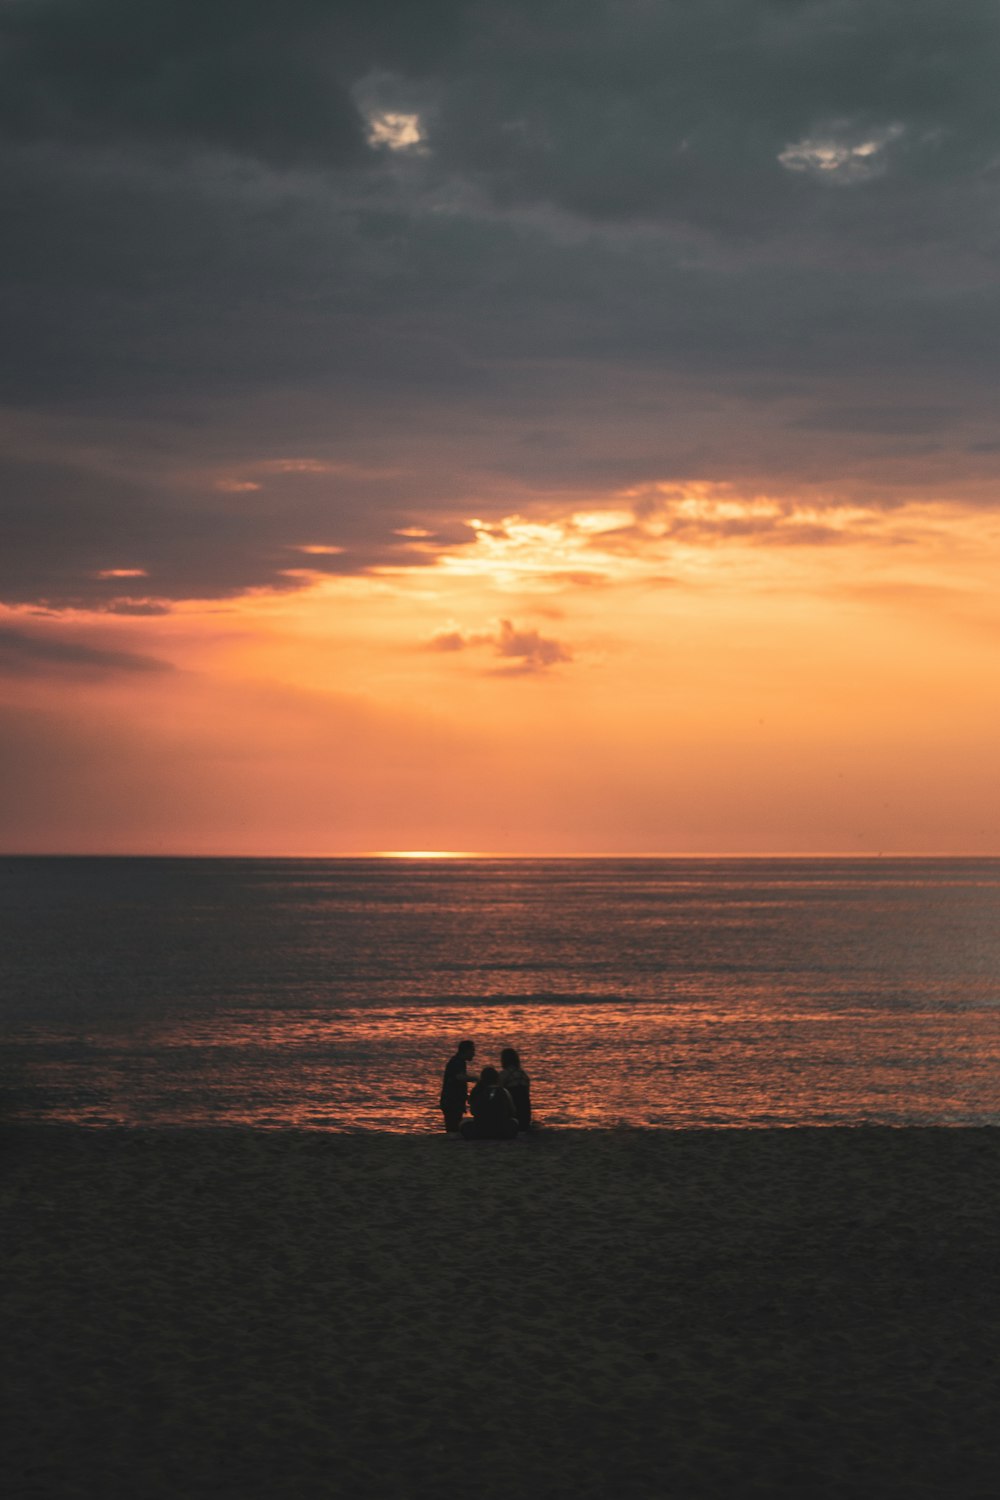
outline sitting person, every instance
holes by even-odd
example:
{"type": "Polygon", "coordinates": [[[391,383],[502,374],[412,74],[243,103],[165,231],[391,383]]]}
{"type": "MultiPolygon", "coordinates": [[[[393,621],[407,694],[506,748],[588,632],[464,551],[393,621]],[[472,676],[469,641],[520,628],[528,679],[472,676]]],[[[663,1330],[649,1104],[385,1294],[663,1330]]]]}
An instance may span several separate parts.
{"type": "Polygon", "coordinates": [[[499,1072],[489,1065],[482,1069],[479,1081],[473,1088],[469,1097],[469,1106],[472,1118],[462,1123],[461,1132],[466,1139],[511,1139],[517,1134],[518,1123],[512,1099],[507,1090],[500,1086],[499,1072]]]}
{"type": "Polygon", "coordinates": [[[511,1047],[506,1047],[501,1054],[501,1063],[500,1084],[510,1094],[521,1131],[528,1131],[531,1126],[530,1078],[521,1067],[518,1051],[511,1047]]]}

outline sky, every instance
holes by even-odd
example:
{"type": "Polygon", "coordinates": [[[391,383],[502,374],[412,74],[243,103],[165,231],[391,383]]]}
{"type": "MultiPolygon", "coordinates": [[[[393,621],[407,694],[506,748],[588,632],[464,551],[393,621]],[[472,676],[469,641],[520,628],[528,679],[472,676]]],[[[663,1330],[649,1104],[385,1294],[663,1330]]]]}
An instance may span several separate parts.
{"type": "Polygon", "coordinates": [[[1,0],[0,22],[0,848],[7,852],[322,855],[419,850],[538,854],[1000,854],[1000,486],[1000,7],[988,0],[171,0],[1,0]]]}

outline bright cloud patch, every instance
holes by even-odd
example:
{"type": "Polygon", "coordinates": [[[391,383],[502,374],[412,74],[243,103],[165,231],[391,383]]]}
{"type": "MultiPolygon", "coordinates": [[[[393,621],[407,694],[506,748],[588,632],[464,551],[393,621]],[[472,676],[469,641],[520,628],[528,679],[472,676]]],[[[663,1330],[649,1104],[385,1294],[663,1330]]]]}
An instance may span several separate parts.
{"type": "Polygon", "coordinates": [[[420,145],[425,139],[419,115],[394,112],[376,112],[369,116],[367,141],[374,146],[384,146],[393,151],[409,149],[420,145]]]}
{"type": "Polygon", "coordinates": [[[811,505],[801,500],[763,495],[742,495],[726,484],[659,482],[633,488],[616,494],[614,507],[581,509],[556,519],[541,521],[513,515],[493,523],[470,519],[475,541],[440,553],[436,569],[456,579],[482,579],[489,586],[510,594],[561,592],[568,587],[593,588],[654,579],[663,582],[665,567],[675,574],[692,551],[731,544],[783,547],[862,541],[883,533],[888,522],[881,512],[851,505],[811,505]]]}
{"type": "Polygon", "coordinates": [[[778,161],[789,171],[808,174],[841,185],[868,180],[883,173],[887,167],[886,148],[904,133],[904,126],[894,123],[873,132],[865,132],[860,135],[841,122],[834,122],[827,131],[789,144],[778,156],[778,161]]]}

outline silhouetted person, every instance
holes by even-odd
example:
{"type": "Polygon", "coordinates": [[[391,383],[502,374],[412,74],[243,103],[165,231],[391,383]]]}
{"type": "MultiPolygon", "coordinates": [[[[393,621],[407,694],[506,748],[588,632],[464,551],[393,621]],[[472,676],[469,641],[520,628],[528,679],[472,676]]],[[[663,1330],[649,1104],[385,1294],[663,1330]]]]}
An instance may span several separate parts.
{"type": "Polygon", "coordinates": [[[461,1132],[466,1139],[511,1139],[517,1134],[518,1124],[513,1102],[507,1090],[500,1085],[500,1076],[497,1070],[489,1065],[482,1069],[479,1080],[472,1090],[469,1101],[472,1118],[461,1125],[461,1132]]]}
{"type": "Polygon", "coordinates": [[[475,1044],[471,1041],[461,1041],[454,1055],[445,1066],[439,1105],[443,1113],[445,1130],[452,1133],[460,1131],[467,1104],[467,1086],[471,1079],[467,1068],[475,1054],[475,1044]]]}
{"type": "Polygon", "coordinates": [[[521,1068],[518,1051],[509,1046],[501,1052],[501,1062],[500,1083],[510,1094],[521,1131],[528,1131],[531,1126],[531,1113],[530,1080],[526,1072],[521,1068]]]}

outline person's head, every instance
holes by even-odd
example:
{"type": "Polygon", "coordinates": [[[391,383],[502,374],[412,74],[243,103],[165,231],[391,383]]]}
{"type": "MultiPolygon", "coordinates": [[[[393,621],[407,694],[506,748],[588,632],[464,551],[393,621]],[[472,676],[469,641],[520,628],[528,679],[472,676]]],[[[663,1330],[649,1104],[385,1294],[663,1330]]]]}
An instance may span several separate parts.
{"type": "Polygon", "coordinates": [[[499,1083],[499,1073],[495,1067],[488,1065],[482,1068],[480,1075],[480,1083],[488,1085],[495,1085],[499,1083]]]}
{"type": "Polygon", "coordinates": [[[470,1061],[475,1056],[475,1043],[469,1040],[465,1040],[460,1042],[458,1046],[458,1055],[470,1061]]]}
{"type": "Polygon", "coordinates": [[[501,1065],[505,1068],[520,1068],[519,1054],[513,1047],[506,1047],[501,1054],[501,1065]]]}

